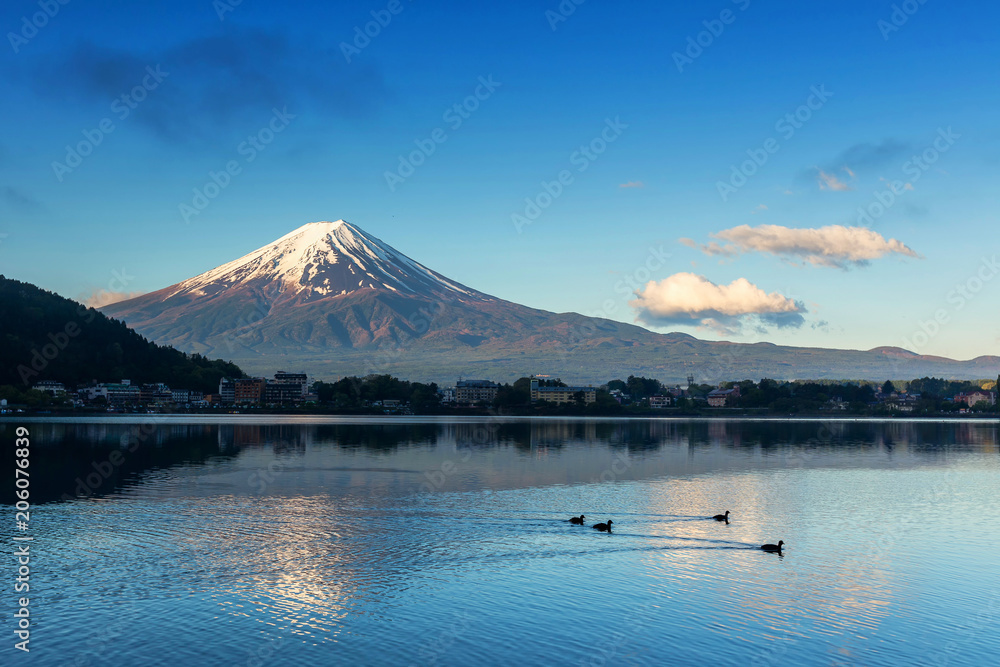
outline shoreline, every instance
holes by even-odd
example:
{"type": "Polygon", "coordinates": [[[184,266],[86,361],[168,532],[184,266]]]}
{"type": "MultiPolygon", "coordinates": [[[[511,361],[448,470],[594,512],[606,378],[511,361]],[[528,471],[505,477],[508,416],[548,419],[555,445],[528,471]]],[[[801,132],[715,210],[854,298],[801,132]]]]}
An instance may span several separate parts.
{"type": "Polygon", "coordinates": [[[502,422],[507,423],[557,421],[618,422],[639,421],[686,422],[754,422],[791,423],[795,422],[884,423],[899,423],[903,422],[999,424],[999,416],[907,416],[903,417],[885,416],[820,416],[682,415],[673,416],[639,415],[616,416],[574,415],[350,415],[273,413],[263,414],[249,414],[133,413],[131,414],[82,415],[64,414],[0,415],[0,424],[16,423],[147,423],[162,421],[177,423],[228,423],[297,424],[371,424],[375,423],[396,424],[432,424],[502,422]]]}

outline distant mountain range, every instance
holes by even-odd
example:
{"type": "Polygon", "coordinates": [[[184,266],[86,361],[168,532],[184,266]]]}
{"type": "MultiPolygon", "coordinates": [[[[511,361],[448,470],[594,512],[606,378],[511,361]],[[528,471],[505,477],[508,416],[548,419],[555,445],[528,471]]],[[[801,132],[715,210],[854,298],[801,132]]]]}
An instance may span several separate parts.
{"type": "Polygon", "coordinates": [[[993,378],[1000,369],[1000,357],[985,356],[965,361],[915,354],[899,348],[884,347],[861,351],[704,341],[681,333],[659,334],[634,325],[571,313],[553,313],[506,301],[450,280],[349,223],[342,221],[310,223],[247,255],[198,276],[145,295],[103,307],[105,314],[122,320],[149,339],[190,352],[233,360],[250,373],[269,374],[277,370],[304,370],[321,379],[383,372],[414,380],[454,381],[458,377],[483,377],[506,381],[530,374],[550,374],[575,382],[601,382],[635,373],[677,383],[692,375],[700,382],[767,377],[778,379],[906,379],[931,375],[948,378],[993,378]]]}

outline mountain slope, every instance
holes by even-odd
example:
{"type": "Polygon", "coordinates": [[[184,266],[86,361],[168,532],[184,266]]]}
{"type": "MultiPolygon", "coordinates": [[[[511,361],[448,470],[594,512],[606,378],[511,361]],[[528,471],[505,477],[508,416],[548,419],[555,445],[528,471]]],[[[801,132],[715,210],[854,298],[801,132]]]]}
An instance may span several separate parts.
{"type": "Polygon", "coordinates": [[[505,301],[446,278],[348,222],[309,223],[243,257],[162,290],[102,308],[108,315],[122,319],[145,336],[187,351],[233,359],[252,372],[268,373],[293,364],[323,378],[382,371],[414,379],[452,381],[458,376],[484,376],[505,380],[532,373],[550,373],[580,381],[599,381],[630,374],[645,374],[679,382],[691,373],[700,381],[751,378],[907,378],[928,375],[962,378],[995,376],[1000,365],[998,357],[984,357],[966,362],[917,355],[891,347],[866,352],[703,341],[683,334],[658,334],[633,325],[570,313],[556,314],[505,301]]]}
{"type": "Polygon", "coordinates": [[[0,320],[3,324],[0,352],[0,385],[11,385],[23,389],[45,379],[73,384],[91,381],[118,381],[125,377],[136,383],[165,382],[173,387],[203,391],[217,391],[220,376],[241,377],[242,371],[234,364],[195,357],[151,343],[122,323],[110,319],[96,310],[24,282],[7,279],[0,274],[0,320]]]}

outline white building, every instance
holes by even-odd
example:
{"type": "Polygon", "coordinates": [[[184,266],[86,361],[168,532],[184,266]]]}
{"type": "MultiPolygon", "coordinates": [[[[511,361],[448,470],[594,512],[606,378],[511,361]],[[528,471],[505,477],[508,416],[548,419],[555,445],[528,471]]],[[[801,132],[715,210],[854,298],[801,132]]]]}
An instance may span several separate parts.
{"type": "Polygon", "coordinates": [[[65,393],[66,391],[65,387],[62,383],[54,381],[40,381],[33,386],[32,389],[47,392],[54,396],[65,393]]]}
{"type": "Polygon", "coordinates": [[[663,409],[671,406],[673,402],[673,397],[668,395],[666,396],[657,395],[649,398],[650,407],[654,409],[663,409]]]}

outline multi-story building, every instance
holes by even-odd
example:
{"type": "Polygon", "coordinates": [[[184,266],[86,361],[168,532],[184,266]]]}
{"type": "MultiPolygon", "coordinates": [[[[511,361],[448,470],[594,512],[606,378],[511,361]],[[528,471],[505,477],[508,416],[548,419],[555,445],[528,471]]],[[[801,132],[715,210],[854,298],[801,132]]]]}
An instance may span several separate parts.
{"type": "Polygon", "coordinates": [[[495,399],[499,388],[499,384],[486,380],[459,380],[456,385],[455,390],[455,402],[461,405],[472,405],[482,401],[490,403],[495,399]]]}
{"type": "Polygon", "coordinates": [[[662,409],[670,407],[673,402],[673,397],[669,395],[664,396],[660,395],[652,396],[649,399],[650,408],[657,409],[662,409]]]}
{"type": "Polygon", "coordinates": [[[109,396],[108,393],[108,389],[106,384],[96,384],[94,385],[78,388],[78,395],[86,401],[93,401],[102,396],[107,402],[109,396]]]}
{"type": "Polygon", "coordinates": [[[268,405],[301,403],[303,399],[302,388],[298,385],[281,383],[268,380],[265,387],[263,402],[268,405]]]}
{"type": "Polygon", "coordinates": [[[289,373],[284,371],[280,371],[274,374],[274,383],[295,388],[299,391],[299,396],[306,396],[308,389],[308,375],[305,373],[289,373]]]}
{"type": "Polygon", "coordinates": [[[596,402],[596,388],[592,386],[540,386],[539,380],[533,377],[530,381],[530,398],[533,403],[540,400],[559,404],[576,402],[578,397],[582,394],[584,402],[589,404],[596,402]]]}
{"type": "Polygon", "coordinates": [[[129,405],[138,405],[141,401],[141,389],[137,386],[132,385],[130,380],[124,379],[119,383],[104,383],[103,386],[107,393],[108,404],[112,406],[119,407],[129,405]]]}
{"type": "Polygon", "coordinates": [[[188,390],[179,390],[175,389],[171,391],[171,399],[173,403],[180,405],[185,405],[191,402],[191,394],[193,393],[188,390]]]}
{"type": "Polygon", "coordinates": [[[140,389],[140,402],[144,405],[157,405],[159,406],[166,405],[172,402],[172,391],[165,383],[148,383],[142,385],[140,389]]]}
{"type": "Polygon", "coordinates": [[[730,389],[716,389],[711,391],[707,396],[707,402],[710,407],[725,407],[732,404],[735,399],[740,397],[740,391],[738,385],[730,389]]]}
{"type": "Polygon", "coordinates": [[[230,405],[235,403],[235,380],[227,378],[220,379],[218,397],[219,395],[218,403],[225,405],[230,405]]]}
{"type": "Polygon", "coordinates": [[[274,375],[274,380],[268,380],[265,389],[264,402],[268,404],[279,404],[300,403],[304,401],[308,393],[308,376],[304,373],[289,373],[280,371],[274,375]]]}
{"type": "Polygon", "coordinates": [[[56,381],[47,381],[49,380],[37,382],[32,388],[32,389],[49,393],[55,396],[66,392],[65,386],[61,383],[56,381]]]}
{"type": "Polygon", "coordinates": [[[234,403],[238,405],[260,405],[265,398],[266,387],[267,385],[265,378],[243,378],[235,380],[234,395],[234,403]]]}
{"type": "Polygon", "coordinates": [[[994,392],[985,390],[977,390],[969,393],[961,393],[957,395],[953,399],[955,403],[964,403],[970,407],[984,401],[987,405],[994,405],[996,402],[996,395],[994,392]]]}

